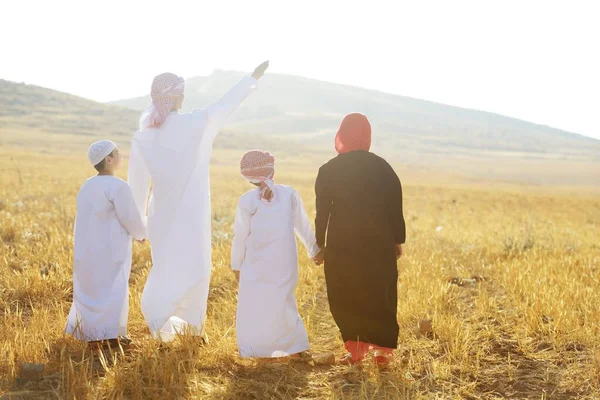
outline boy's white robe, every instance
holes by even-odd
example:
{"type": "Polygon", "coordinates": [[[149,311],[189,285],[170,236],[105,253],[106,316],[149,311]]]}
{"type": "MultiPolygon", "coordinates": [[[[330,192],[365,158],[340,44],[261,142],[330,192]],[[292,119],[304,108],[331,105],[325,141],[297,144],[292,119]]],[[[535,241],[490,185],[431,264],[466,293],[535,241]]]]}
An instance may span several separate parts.
{"type": "Polygon", "coordinates": [[[80,189],[77,198],[77,212],[74,233],[73,302],[67,321],[66,332],[82,340],[90,341],[116,338],[121,335],[126,335],[128,311],[128,282],[131,269],[132,249],[132,237],[139,240],[146,238],[146,230],[135,203],[130,189],[126,182],[113,176],[97,176],[87,180],[80,189]]]}
{"type": "Polygon", "coordinates": [[[301,352],[309,349],[309,345],[307,333],[297,308],[295,292],[298,281],[298,261],[295,231],[307,250],[311,258],[317,255],[319,250],[310,222],[306,214],[300,197],[291,187],[275,185],[275,198],[270,203],[260,199],[259,190],[253,190],[240,198],[234,226],[234,238],[232,246],[231,262],[233,270],[240,270],[236,330],[239,352],[242,357],[281,357],[301,352]]]}
{"type": "Polygon", "coordinates": [[[129,163],[128,177],[140,214],[146,215],[147,199],[151,181],[153,185],[147,212],[148,218],[148,234],[152,250],[152,267],[146,282],[141,301],[142,312],[153,335],[167,341],[173,339],[178,332],[186,331],[201,335],[206,314],[211,268],[211,216],[209,164],[215,137],[227,118],[256,87],[256,80],[246,76],[219,101],[205,109],[182,114],[173,111],[159,128],[144,128],[134,134],[129,163]]]}

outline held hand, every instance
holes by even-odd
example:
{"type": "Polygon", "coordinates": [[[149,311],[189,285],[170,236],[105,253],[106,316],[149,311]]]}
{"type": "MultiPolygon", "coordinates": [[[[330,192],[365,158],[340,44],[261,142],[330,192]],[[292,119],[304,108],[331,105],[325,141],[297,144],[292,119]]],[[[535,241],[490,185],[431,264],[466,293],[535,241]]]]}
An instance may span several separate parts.
{"type": "Polygon", "coordinates": [[[396,257],[398,261],[402,256],[403,254],[403,249],[401,244],[397,244],[396,247],[396,257]]]}
{"type": "Polygon", "coordinates": [[[258,80],[259,79],[263,76],[266,70],[267,70],[269,66],[269,62],[268,60],[264,62],[257,67],[256,68],[252,74],[252,77],[258,80]]]}
{"type": "Polygon", "coordinates": [[[318,266],[322,265],[324,262],[324,256],[325,252],[326,251],[322,250],[313,258],[313,262],[318,266]]]}

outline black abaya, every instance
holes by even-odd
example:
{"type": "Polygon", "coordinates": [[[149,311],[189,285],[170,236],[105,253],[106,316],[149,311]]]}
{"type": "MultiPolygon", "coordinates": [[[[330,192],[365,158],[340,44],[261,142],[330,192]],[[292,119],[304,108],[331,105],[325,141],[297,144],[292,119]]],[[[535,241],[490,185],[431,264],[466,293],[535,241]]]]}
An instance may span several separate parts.
{"type": "Polygon", "coordinates": [[[361,341],[396,349],[399,329],[396,317],[397,309],[397,272],[396,245],[405,243],[405,226],[402,207],[402,190],[400,180],[392,168],[386,161],[372,153],[364,151],[356,151],[338,156],[320,168],[316,183],[317,215],[315,222],[317,241],[321,247],[325,247],[325,272],[330,309],[345,341],[361,341]]]}

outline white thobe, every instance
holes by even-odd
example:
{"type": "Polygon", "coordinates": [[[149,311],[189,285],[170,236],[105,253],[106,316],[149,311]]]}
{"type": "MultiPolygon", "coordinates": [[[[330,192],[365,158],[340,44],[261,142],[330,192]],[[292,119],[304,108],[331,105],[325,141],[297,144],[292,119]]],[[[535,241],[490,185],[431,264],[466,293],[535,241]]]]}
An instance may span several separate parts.
{"type": "Polygon", "coordinates": [[[126,182],[113,176],[97,176],[87,180],[80,189],[77,198],[77,212],[74,231],[73,303],[67,321],[66,332],[82,340],[90,341],[116,338],[121,335],[126,335],[128,311],[128,282],[131,270],[132,250],[132,237],[140,241],[146,237],[146,229],[133,198],[130,188],[126,182]]]}
{"type": "Polygon", "coordinates": [[[275,196],[270,203],[260,199],[260,190],[254,190],[241,197],[234,225],[234,237],[232,245],[231,261],[232,269],[240,271],[236,328],[237,342],[241,357],[281,357],[301,352],[309,349],[308,335],[298,311],[294,292],[298,282],[298,257],[294,231],[308,251],[309,257],[314,258],[318,254],[319,250],[310,222],[306,214],[300,197],[292,188],[276,184],[274,192],[275,196]]]}
{"type": "Polygon", "coordinates": [[[227,118],[256,87],[256,80],[246,76],[220,100],[206,109],[185,113],[171,112],[163,124],[157,128],[146,128],[138,131],[134,134],[129,162],[128,178],[140,213],[146,215],[147,198],[151,180],[154,184],[147,211],[148,219],[148,234],[151,244],[153,264],[146,282],[141,301],[142,312],[153,336],[166,341],[173,339],[177,333],[202,334],[206,313],[212,263],[211,258],[211,216],[209,166],[214,139],[227,118]]]}

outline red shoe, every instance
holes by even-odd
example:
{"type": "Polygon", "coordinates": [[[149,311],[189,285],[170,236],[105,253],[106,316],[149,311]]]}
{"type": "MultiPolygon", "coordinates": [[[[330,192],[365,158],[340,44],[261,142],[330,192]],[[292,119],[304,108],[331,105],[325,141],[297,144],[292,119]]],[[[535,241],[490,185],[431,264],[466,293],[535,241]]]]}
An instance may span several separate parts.
{"type": "Polygon", "coordinates": [[[381,368],[387,368],[393,359],[392,355],[390,353],[383,350],[378,349],[374,351],[374,361],[377,366],[381,368]]]}

